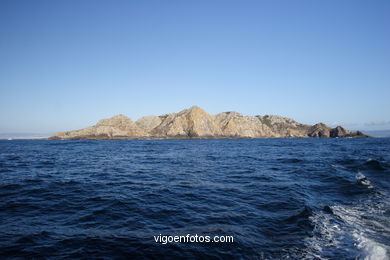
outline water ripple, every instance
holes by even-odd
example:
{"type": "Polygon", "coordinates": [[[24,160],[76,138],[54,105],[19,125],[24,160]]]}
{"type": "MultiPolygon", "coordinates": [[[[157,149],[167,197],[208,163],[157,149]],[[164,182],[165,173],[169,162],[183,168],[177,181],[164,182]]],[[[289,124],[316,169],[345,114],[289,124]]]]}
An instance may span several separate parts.
{"type": "Polygon", "coordinates": [[[13,141],[0,141],[0,249],[0,258],[112,259],[160,259],[193,258],[236,259],[385,259],[389,256],[390,238],[388,224],[390,220],[389,192],[390,188],[390,139],[274,139],[252,140],[233,140],[149,140],[13,141]],[[163,245],[154,241],[153,235],[234,235],[234,243],[175,243],[163,245]]]}

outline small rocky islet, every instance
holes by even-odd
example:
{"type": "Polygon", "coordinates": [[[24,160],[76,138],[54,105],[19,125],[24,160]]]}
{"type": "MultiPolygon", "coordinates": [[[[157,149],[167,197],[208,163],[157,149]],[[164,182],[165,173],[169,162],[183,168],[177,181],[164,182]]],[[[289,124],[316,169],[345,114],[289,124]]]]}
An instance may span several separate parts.
{"type": "Polygon", "coordinates": [[[154,115],[143,117],[134,122],[127,116],[120,114],[107,119],[103,119],[93,126],[78,130],[62,132],[57,133],[48,139],[201,139],[234,138],[325,138],[350,137],[370,137],[359,131],[351,131],[339,126],[332,128],[322,123],[318,123],[313,126],[299,123],[289,118],[274,115],[256,116],[245,116],[237,112],[224,112],[214,115],[208,113],[198,106],[194,106],[176,113],[165,114],[160,116],[154,116],[154,115]]]}

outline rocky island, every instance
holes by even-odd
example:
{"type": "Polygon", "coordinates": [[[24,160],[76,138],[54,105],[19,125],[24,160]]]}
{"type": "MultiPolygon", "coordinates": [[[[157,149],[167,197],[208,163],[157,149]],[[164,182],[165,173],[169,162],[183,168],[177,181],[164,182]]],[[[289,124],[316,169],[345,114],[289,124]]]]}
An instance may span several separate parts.
{"type": "Polygon", "coordinates": [[[58,132],[49,139],[156,139],[187,139],[196,138],[201,139],[214,138],[311,138],[364,137],[369,137],[359,131],[350,131],[340,126],[332,128],[322,123],[318,123],[313,126],[299,123],[289,118],[274,115],[256,116],[245,116],[237,112],[224,112],[214,115],[209,114],[198,106],[194,106],[176,113],[166,114],[158,116],[154,115],[143,117],[134,122],[126,116],[120,114],[107,119],[102,119],[95,125],[79,130],[63,132],[58,132]]]}

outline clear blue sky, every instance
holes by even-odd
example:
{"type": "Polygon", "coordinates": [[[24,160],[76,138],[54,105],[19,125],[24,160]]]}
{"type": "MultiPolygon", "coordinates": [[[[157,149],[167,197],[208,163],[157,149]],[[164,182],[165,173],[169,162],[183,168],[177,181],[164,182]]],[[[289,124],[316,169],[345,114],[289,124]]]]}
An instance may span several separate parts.
{"type": "Polygon", "coordinates": [[[324,122],[328,124],[342,124],[352,129],[390,129],[390,1],[329,0],[265,1],[108,1],[86,0],[38,1],[1,0],[0,5],[0,132],[31,132],[50,133],[55,131],[75,129],[95,124],[97,120],[120,113],[127,115],[134,120],[145,115],[175,112],[196,104],[211,113],[234,110],[248,115],[276,114],[291,117],[303,123],[324,122]]]}

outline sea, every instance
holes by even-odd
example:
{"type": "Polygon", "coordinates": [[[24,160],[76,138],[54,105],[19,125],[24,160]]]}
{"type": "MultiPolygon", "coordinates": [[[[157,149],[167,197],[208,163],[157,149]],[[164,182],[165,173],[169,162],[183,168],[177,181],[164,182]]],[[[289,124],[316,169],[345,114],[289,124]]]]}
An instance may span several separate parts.
{"type": "Polygon", "coordinates": [[[390,258],[390,138],[339,139],[234,139],[210,140],[0,140],[0,259],[371,259],[378,260],[390,258]],[[199,237],[198,242],[180,239],[199,237]],[[210,242],[199,241],[207,236],[211,238],[210,242]]]}

